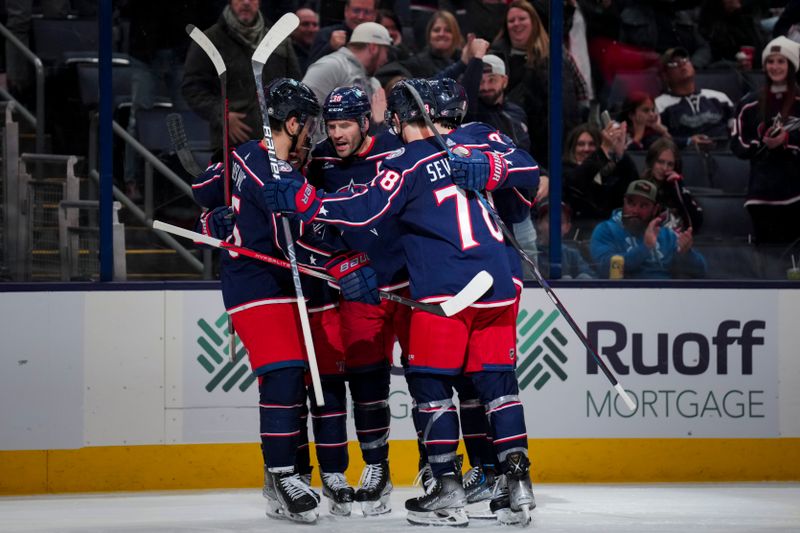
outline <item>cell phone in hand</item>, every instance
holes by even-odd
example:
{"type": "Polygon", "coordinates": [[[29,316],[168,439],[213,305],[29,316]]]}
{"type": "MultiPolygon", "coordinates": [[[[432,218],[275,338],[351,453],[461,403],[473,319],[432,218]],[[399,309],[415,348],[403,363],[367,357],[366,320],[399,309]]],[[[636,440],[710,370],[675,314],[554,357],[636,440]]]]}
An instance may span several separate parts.
{"type": "Polygon", "coordinates": [[[603,110],[600,116],[600,117],[602,128],[605,129],[611,121],[611,118],[609,113],[608,110],[603,110]]]}

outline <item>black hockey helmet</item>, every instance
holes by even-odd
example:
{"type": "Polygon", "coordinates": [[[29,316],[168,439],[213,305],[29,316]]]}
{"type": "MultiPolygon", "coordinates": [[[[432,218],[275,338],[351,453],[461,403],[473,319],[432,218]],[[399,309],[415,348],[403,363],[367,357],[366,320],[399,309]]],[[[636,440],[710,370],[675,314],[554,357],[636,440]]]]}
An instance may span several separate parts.
{"type": "Polygon", "coordinates": [[[392,119],[393,115],[397,115],[401,123],[424,119],[419,107],[409,91],[408,87],[415,89],[419,95],[422,102],[430,116],[434,119],[437,115],[437,104],[432,87],[427,80],[421,79],[408,79],[399,81],[392,88],[387,99],[387,107],[386,114],[387,124],[392,124],[392,119]]]}
{"type": "Polygon", "coordinates": [[[434,79],[428,80],[436,98],[437,106],[437,112],[434,118],[437,120],[444,119],[460,124],[466,115],[467,109],[467,96],[464,87],[454,80],[450,78],[434,79]]]}
{"type": "Polygon", "coordinates": [[[267,114],[272,118],[284,122],[292,116],[296,116],[301,123],[305,123],[307,117],[317,117],[320,112],[320,107],[315,95],[308,86],[296,80],[288,78],[278,78],[269,83],[266,90],[267,102],[267,114]]]}
{"type": "Polygon", "coordinates": [[[362,88],[355,86],[348,86],[344,87],[338,87],[329,93],[324,102],[322,114],[325,121],[332,120],[355,120],[361,123],[366,116],[368,122],[371,115],[371,103],[366,93],[362,88]]]}

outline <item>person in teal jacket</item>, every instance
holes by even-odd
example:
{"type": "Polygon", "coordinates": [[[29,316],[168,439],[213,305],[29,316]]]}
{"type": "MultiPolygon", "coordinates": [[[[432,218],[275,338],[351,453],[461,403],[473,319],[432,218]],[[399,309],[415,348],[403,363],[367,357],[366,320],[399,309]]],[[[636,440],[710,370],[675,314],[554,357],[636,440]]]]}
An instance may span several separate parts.
{"type": "Polygon", "coordinates": [[[647,180],[636,180],[630,184],[626,192],[622,209],[615,210],[610,219],[599,224],[593,232],[590,243],[590,251],[600,277],[609,278],[611,257],[619,255],[624,258],[624,278],[639,279],[701,278],[706,276],[706,263],[702,255],[692,249],[693,242],[692,229],[677,231],[662,227],[666,214],[656,200],[657,187],[647,180]]]}

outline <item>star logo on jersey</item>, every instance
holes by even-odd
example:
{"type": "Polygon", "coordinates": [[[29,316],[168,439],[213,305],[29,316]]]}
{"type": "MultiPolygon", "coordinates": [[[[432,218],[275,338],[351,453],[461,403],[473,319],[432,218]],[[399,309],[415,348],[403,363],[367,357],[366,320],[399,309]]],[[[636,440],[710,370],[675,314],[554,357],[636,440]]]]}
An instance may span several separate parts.
{"type": "MultiPolygon", "coordinates": [[[[532,313],[525,309],[520,309],[517,320],[517,364],[516,373],[520,389],[524,389],[532,385],[537,390],[541,390],[554,376],[564,382],[568,377],[562,368],[568,359],[564,351],[567,340],[557,327],[553,325],[560,314],[555,310],[546,315],[541,309],[537,309],[532,313]]],[[[514,354],[509,354],[512,359],[514,354]]]]}
{"type": "Polygon", "coordinates": [[[248,153],[246,153],[243,159],[245,160],[243,161],[247,161],[251,154],[249,151],[248,153]]]}
{"type": "Polygon", "coordinates": [[[335,192],[361,192],[367,190],[367,185],[363,184],[356,183],[352,177],[348,184],[341,187],[335,192]]]}
{"type": "Polygon", "coordinates": [[[372,228],[370,231],[370,233],[372,233],[377,237],[379,236],[376,228],[372,228]]]}
{"type": "Polygon", "coordinates": [[[309,257],[309,264],[315,266],[316,266],[317,262],[317,258],[312,253],[309,257]]]}
{"type": "Polygon", "coordinates": [[[321,215],[327,215],[328,213],[325,207],[323,205],[319,210],[318,214],[321,215]]]}
{"type": "Polygon", "coordinates": [[[197,323],[201,333],[196,342],[199,350],[196,360],[209,373],[209,380],[205,386],[205,390],[210,393],[218,389],[228,393],[235,387],[244,393],[256,379],[250,368],[246,358],[246,350],[240,339],[236,336],[235,353],[232,361],[230,356],[228,324],[228,314],[223,312],[216,320],[209,322],[202,318],[197,323]]]}

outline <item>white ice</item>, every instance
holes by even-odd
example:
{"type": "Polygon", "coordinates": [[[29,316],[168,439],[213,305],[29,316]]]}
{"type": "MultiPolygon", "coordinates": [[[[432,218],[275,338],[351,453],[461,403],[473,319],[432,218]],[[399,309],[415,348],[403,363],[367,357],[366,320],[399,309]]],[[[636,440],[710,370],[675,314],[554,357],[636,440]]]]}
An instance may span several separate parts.
{"type": "MultiPolygon", "coordinates": [[[[405,520],[404,500],[420,493],[419,489],[401,488],[394,491],[392,501],[394,511],[388,516],[366,519],[355,510],[351,518],[334,518],[329,515],[324,500],[320,519],[315,527],[272,520],[264,516],[264,503],[258,490],[195,491],[91,494],[0,498],[0,532],[177,532],[299,532],[352,533],[409,532],[412,527],[405,520]]],[[[800,484],[761,483],[756,484],[567,485],[543,484],[534,486],[537,504],[529,530],[568,532],[693,532],[710,533],[800,531],[800,484]]],[[[468,527],[485,531],[516,531],[516,527],[500,526],[492,522],[473,520],[468,527]]]]}

